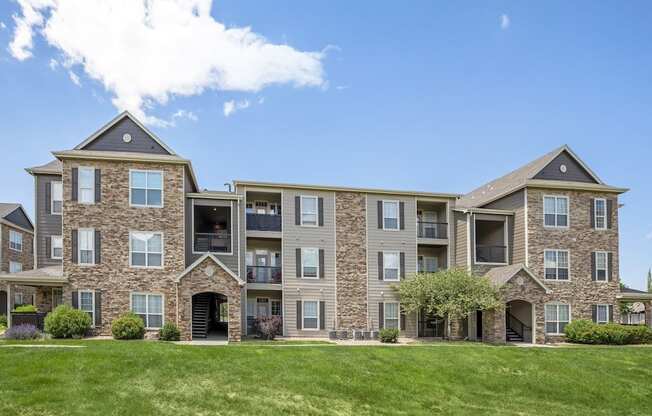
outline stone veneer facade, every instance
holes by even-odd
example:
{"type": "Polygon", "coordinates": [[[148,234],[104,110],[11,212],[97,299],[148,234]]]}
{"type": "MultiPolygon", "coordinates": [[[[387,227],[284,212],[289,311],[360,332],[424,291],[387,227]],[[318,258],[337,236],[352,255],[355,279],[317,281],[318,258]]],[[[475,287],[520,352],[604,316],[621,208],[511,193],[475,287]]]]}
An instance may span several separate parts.
{"type": "Polygon", "coordinates": [[[105,336],[111,334],[111,321],[130,310],[132,292],[163,294],[164,318],[165,322],[176,322],[176,291],[175,278],[182,273],[185,267],[184,246],[184,165],[156,163],[85,160],[63,160],[63,188],[64,200],[63,233],[64,237],[63,270],[69,281],[64,287],[64,302],[70,304],[72,292],[85,289],[101,291],[101,325],[95,332],[105,336]],[[164,208],[149,208],[131,207],[129,197],[129,169],[158,170],[163,171],[164,208]],[[130,267],[129,250],[129,231],[142,231],[163,232],[164,259],[162,268],[140,268],[130,267]],[[94,204],[83,204],[71,200],[71,168],[85,166],[101,169],[101,201],[94,204]],[[72,263],[71,232],[80,228],[93,228],[101,231],[101,264],[89,266],[72,263]]]}
{"type": "Polygon", "coordinates": [[[338,329],[366,329],[368,320],[367,283],[366,198],[365,194],[350,192],[337,192],[335,197],[336,211],[336,266],[337,272],[336,281],[337,323],[338,329]]]}
{"type": "MultiPolygon", "coordinates": [[[[1,252],[0,272],[9,272],[9,265],[11,261],[22,263],[22,270],[30,270],[34,268],[33,238],[33,234],[7,224],[3,222],[0,227],[2,245],[0,247],[1,252]],[[9,230],[13,230],[22,234],[23,244],[22,251],[18,252],[9,247],[9,230]]],[[[32,303],[32,297],[36,292],[34,287],[28,286],[12,285],[11,290],[11,295],[13,299],[15,293],[22,293],[24,303],[32,303]]],[[[6,311],[0,311],[0,314],[4,314],[6,311]]],[[[9,304],[14,300],[8,300],[9,304]]],[[[7,288],[0,288],[1,291],[7,288]]]]}

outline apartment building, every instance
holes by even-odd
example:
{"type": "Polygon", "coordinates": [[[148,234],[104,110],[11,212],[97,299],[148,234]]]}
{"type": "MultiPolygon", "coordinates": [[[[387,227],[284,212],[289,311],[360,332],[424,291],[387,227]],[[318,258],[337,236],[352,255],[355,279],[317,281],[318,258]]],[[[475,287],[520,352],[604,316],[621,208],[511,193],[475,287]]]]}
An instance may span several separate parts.
{"type": "MultiPolygon", "coordinates": [[[[33,269],[33,238],[34,228],[29,217],[21,205],[16,203],[0,203],[0,273],[11,274],[33,269]]],[[[15,306],[34,302],[35,291],[33,287],[27,286],[14,285],[11,298],[7,291],[0,287],[0,314],[5,314],[6,309],[11,309],[15,306]]]]}
{"type": "Polygon", "coordinates": [[[200,190],[191,162],[178,155],[130,114],[124,112],[71,150],[52,152],[56,160],[27,170],[35,179],[35,270],[0,275],[10,295],[12,284],[34,287],[38,307],[45,313],[63,301],[91,314],[96,334],[109,335],[112,320],[130,309],[142,317],[152,337],[165,321],[179,325],[184,339],[203,339],[220,333],[233,342],[255,333],[254,322],[262,316],[280,316],[283,323],[282,334],[289,337],[328,337],[332,330],[347,334],[396,327],[407,337],[442,337],[446,323],[444,318],[423,313],[403,314],[396,287],[416,273],[461,266],[501,287],[507,309],[499,311],[482,311],[452,325],[454,336],[493,342],[520,341],[541,343],[559,339],[570,319],[588,318],[599,322],[618,321],[620,294],[618,268],[618,196],[627,190],[607,185],[565,145],[517,170],[466,195],[244,181],[234,180],[232,192],[200,190]]]}

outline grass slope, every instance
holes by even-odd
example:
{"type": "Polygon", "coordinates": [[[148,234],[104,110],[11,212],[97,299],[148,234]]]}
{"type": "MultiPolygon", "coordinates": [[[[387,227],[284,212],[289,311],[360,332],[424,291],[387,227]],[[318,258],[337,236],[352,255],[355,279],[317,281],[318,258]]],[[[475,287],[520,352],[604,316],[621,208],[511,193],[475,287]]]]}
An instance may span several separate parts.
{"type": "Polygon", "coordinates": [[[578,414],[607,415],[616,414],[643,415],[652,413],[652,348],[608,348],[527,349],[478,345],[391,347],[296,346],[272,347],[260,345],[217,347],[182,346],[153,342],[78,341],[61,343],[68,345],[83,345],[87,348],[0,348],[0,415],[64,415],[112,414],[119,415],[245,414],[268,415],[290,414],[305,415],[430,415],[434,414],[473,415],[561,415],[578,414]]]}

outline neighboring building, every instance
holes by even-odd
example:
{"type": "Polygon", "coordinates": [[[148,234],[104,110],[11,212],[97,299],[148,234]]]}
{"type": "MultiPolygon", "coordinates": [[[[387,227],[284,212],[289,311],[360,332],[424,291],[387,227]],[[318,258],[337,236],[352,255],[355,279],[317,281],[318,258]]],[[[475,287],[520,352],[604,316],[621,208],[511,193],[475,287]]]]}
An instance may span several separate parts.
{"type": "MultiPolygon", "coordinates": [[[[0,273],[16,273],[32,269],[34,260],[33,247],[33,240],[34,228],[28,215],[20,204],[12,203],[0,203],[0,273]]],[[[7,290],[0,288],[0,315],[6,314],[7,308],[12,309],[15,305],[30,304],[34,302],[34,288],[29,286],[14,286],[10,298],[7,290]]]]}
{"type": "Polygon", "coordinates": [[[442,337],[446,320],[423,313],[403,315],[394,287],[417,272],[430,272],[451,267],[465,267],[480,276],[486,276],[503,289],[508,312],[481,311],[460,322],[451,322],[454,336],[489,341],[522,340],[540,343],[558,339],[568,321],[585,317],[602,323],[618,319],[618,195],[626,190],[605,185],[566,145],[467,195],[236,181],[232,192],[200,191],[190,161],[179,156],[129,114],[124,112],[72,150],[53,152],[56,161],[27,170],[35,179],[36,225],[36,270],[0,276],[7,284],[28,284],[36,289],[36,304],[45,312],[63,301],[88,312],[93,318],[95,333],[109,335],[112,320],[130,310],[142,316],[151,335],[165,322],[177,323],[185,339],[200,338],[222,331],[232,341],[253,333],[256,317],[281,316],[284,336],[325,337],[332,331],[371,331],[394,326],[408,337],[442,337]]]}

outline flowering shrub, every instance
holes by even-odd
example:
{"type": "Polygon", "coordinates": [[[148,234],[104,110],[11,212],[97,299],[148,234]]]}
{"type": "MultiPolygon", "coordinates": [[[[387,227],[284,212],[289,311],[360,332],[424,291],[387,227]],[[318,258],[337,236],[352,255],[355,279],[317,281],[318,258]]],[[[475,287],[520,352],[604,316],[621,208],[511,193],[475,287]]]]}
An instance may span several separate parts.
{"type": "Polygon", "coordinates": [[[28,324],[23,324],[10,327],[5,333],[5,339],[26,340],[37,339],[41,337],[41,333],[34,325],[28,324]]]}
{"type": "Polygon", "coordinates": [[[269,340],[273,340],[282,330],[282,320],[280,316],[266,316],[257,318],[255,322],[255,327],[258,332],[262,338],[269,340]]]}
{"type": "Polygon", "coordinates": [[[172,323],[165,323],[163,327],[159,330],[159,339],[163,341],[180,341],[180,332],[176,325],[172,323]]]}

